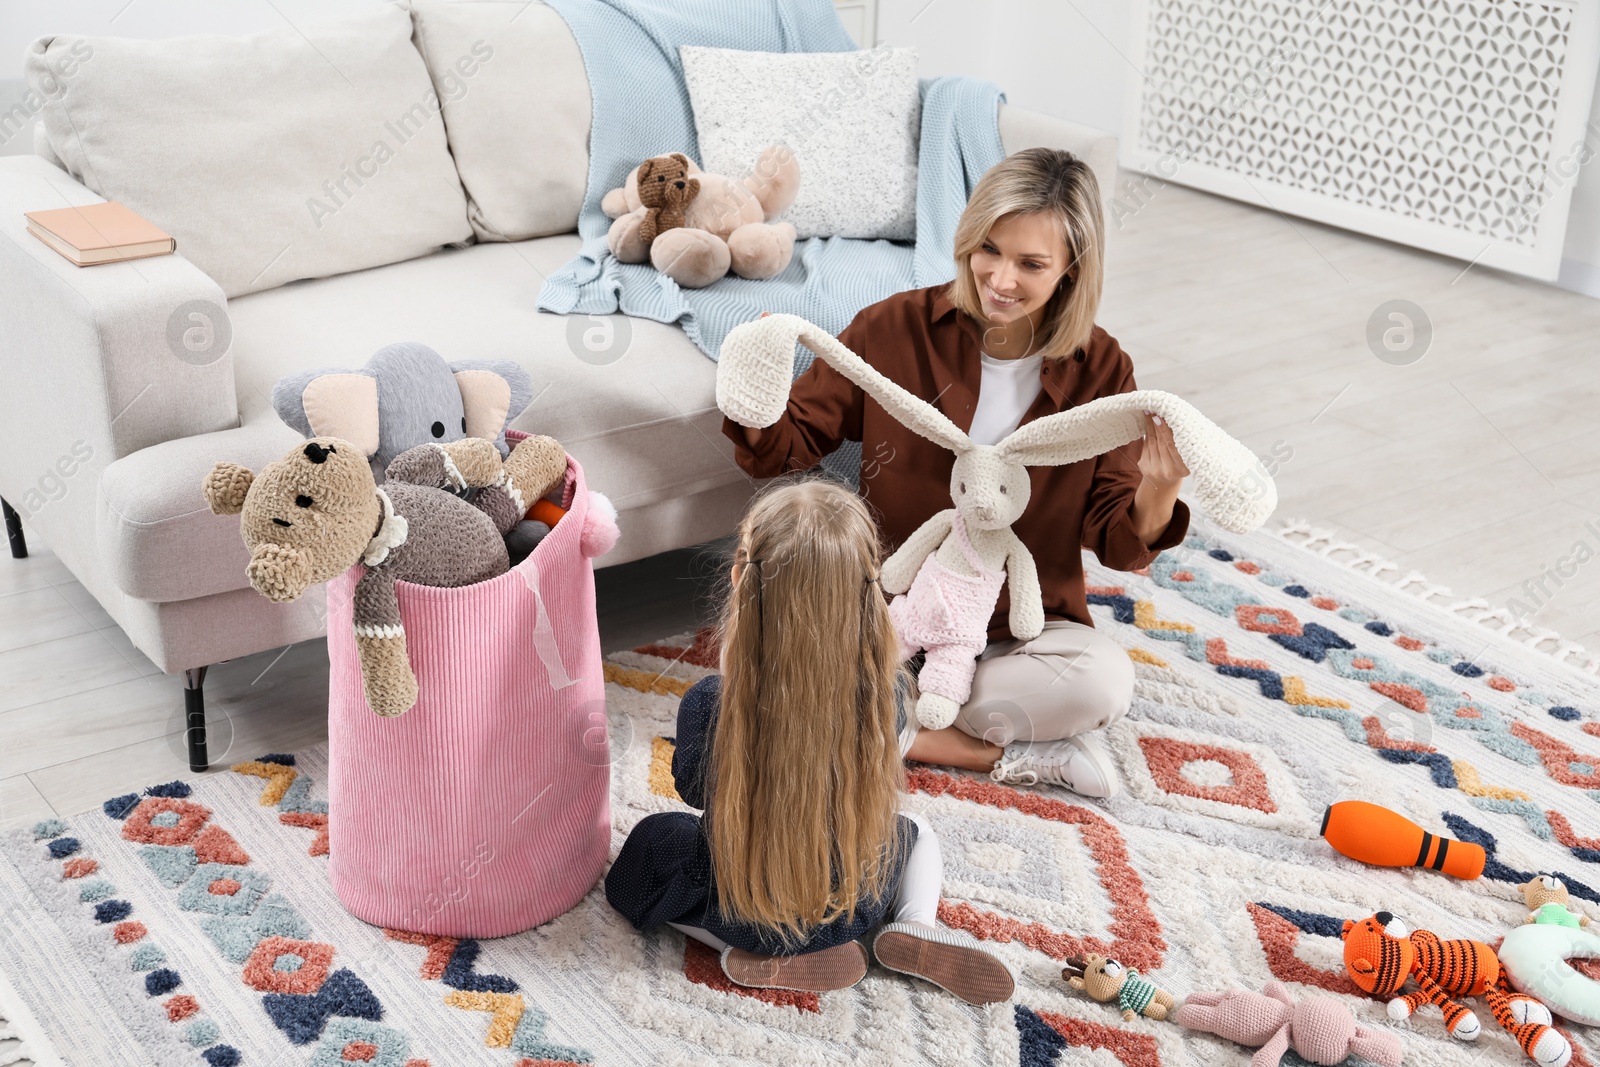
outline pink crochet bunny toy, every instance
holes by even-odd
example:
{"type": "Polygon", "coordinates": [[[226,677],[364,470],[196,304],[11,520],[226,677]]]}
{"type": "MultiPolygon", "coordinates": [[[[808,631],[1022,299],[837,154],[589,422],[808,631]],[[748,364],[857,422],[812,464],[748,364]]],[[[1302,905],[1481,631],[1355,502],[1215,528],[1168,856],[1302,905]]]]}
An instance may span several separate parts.
{"type": "Polygon", "coordinates": [[[1251,1062],[1253,1067],[1276,1067],[1290,1048],[1308,1062],[1328,1067],[1342,1064],[1352,1052],[1383,1067],[1401,1067],[1402,1047],[1397,1035],[1359,1025],[1346,1007],[1330,997],[1313,997],[1297,1004],[1282,983],[1271,980],[1260,993],[1242,990],[1192,994],[1177,1011],[1179,1025],[1217,1035],[1245,1046],[1259,1048],[1251,1062]]]}

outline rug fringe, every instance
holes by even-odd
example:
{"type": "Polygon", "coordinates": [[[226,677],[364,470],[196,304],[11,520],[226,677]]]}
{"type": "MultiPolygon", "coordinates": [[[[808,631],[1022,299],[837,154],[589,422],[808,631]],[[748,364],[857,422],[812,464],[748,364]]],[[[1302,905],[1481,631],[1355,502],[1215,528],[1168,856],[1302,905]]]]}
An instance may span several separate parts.
{"type": "Polygon", "coordinates": [[[1482,596],[1462,600],[1448,587],[1432,582],[1414,568],[1397,579],[1385,576],[1385,572],[1402,572],[1399,565],[1350,541],[1345,540],[1332,531],[1316,527],[1304,519],[1285,519],[1278,528],[1264,531],[1288,543],[1310,550],[1330,560],[1378,579],[1433,605],[1435,595],[1452,600],[1434,604],[1565,664],[1592,674],[1600,674],[1600,656],[1547,628],[1519,622],[1504,608],[1493,608],[1482,596]],[[1337,552],[1349,552],[1352,558],[1342,559],[1333,557],[1337,552]]]}
{"type": "Polygon", "coordinates": [[[0,1042],[15,1041],[19,1043],[15,1048],[0,1052],[0,1067],[7,1067],[19,1063],[34,1064],[33,1055],[23,1033],[11,1022],[0,1016],[0,1042]]]}
{"type": "Polygon", "coordinates": [[[37,1067],[63,1067],[62,1062],[43,1030],[34,1019],[30,1010],[4,974],[0,971],[0,1041],[9,1040],[19,1041],[18,1047],[0,1053],[0,1067],[8,1067],[18,1063],[37,1067]]]}

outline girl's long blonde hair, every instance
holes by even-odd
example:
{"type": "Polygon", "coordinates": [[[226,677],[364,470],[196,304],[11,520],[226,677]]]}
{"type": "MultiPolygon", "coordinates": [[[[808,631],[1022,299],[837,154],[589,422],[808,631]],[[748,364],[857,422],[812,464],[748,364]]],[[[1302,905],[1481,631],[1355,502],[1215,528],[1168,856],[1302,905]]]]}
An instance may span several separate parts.
{"type": "Polygon", "coordinates": [[[757,496],[739,526],[734,579],[721,616],[721,704],[707,768],[706,817],[717,894],[723,916],[768,928],[787,944],[799,943],[816,926],[853,915],[859,903],[884,896],[899,846],[897,816],[904,775],[896,730],[897,642],[878,583],[880,551],[876,526],[858,495],[834,482],[815,478],[774,484],[757,496]]]}
{"type": "Polygon", "coordinates": [[[1043,213],[1054,221],[1068,251],[1069,267],[1055,293],[1050,297],[1038,332],[1043,342],[1032,351],[1048,358],[1069,356],[1088,343],[1103,289],[1104,225],[1098,182],[1088,165],[1068,151],[1038,147],[1019,151],[992,167],[977,183],[958,222],[954,238],[956,275],[946,290],[954,306],[981,322],[985,321],[970,263],[971,255],[983,245],[993,225],[1005,215],[1043,213]]]}

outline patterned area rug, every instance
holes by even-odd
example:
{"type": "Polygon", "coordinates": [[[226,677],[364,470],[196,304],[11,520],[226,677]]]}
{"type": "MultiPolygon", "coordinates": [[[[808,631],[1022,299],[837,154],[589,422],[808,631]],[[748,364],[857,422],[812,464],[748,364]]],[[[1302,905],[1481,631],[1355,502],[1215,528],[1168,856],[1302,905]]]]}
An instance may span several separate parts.
{"type": "MultiPolygon", "coordinates": [[[[1015,1003],[975,1010],[929,986],[877,969],[853,990],[820,996],[741,991],[723,980],[713,954],[669,929],[641,938],[607,907],[598,889],[572,911],[536,931],[488,942],[424,938],[373,928],[346,915],[326,884],[326,750],[267,755],[218,775],[107,800],[101,810],[16,833],[0,844],[0,1013],[51,1042],[61,1062],[78,1067],[145,1064],[559,1067],[568,1064],[891,1064],[1167,1067],[1247,1063],[1246,1050],[1163,1022],[1129,1021],[1062,984],[1059,960],[1078,951],[1112,954],[1177,995],[1283,979],[1298,996],[1332,992],[1370,1026],[1389,1027],[1381,1004],[1355,996],[1340,966],[1339,922],[1386,908],[1442,935],[1496,941],[1525,914],[1514,885],[1537,871],[1561,873],[1580,907],[1600,915],[1600,686],[1593,677],[1272,534],[1235,539],[1198,524],[1194,536],[1141,573],[1110,572],[1089,561],[1095,624],[1129,651],[1138,674],[1134,711],[1110,732],[1127,788],[1108,804],[917,766],[906,805],[931,819],[945,847],[944,921],[989,941],[1022,975],[1015,1003]],[[1333,854],[1317,833],[1325,804],[1350,797],[1386,804],[1436,832],[1483,845],[1491,861],[1475,883],[1427,871],[1371,869],[1333,854]]],[[[716,662],[707,635],[685,635],[611,657],[606,667],[614,760],[614,846],[644,814],[678,808],[669,771],[677,696],[716,662]]],[[[1518,1064],[1522,1054],[1478,1004],[1486,1031],[1473,1046],[1451,1041],[1432,1007],[1397,1032],[1415,1067],[1518,1064]]],[[[1600,1035],[1570,1026],[1578,1067],[1600,1063],[1600,1035]]]]}

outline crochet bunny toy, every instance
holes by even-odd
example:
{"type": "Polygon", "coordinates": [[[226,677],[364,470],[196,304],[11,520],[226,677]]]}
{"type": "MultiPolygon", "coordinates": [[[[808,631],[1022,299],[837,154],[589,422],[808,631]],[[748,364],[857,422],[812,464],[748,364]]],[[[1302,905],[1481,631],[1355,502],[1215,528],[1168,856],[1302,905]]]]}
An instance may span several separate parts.
{"type": "Polygon", "coordinates": [[[791,260],[797,232],[792,224],[775,220],[792,204],[799,189],[800,165],[787,146],[775,145],[764,149],[751,173],[741,181],[703,171],[682,152],[648,159],[628,175],[625,186],[607,191],[600,206],[614,221],[608,234],[608,248],[623,263],[649,263],[684,288],[703,288],[731,272],[746,279],[767,279],[784,272],[791,260]],[[642,184],[659,186],[655,190],[643,191],[642,184]]]}
{"type": "Polygon", "coordinates": [[[1176,1012],[1176,1021],[1184,1027],[1210,1033],[1257,1050],[1251,1061],[1252,1067],[1276,1067],[1290,1048],[1305,1061],[1324,1067],[1338,1067],[1353,1053],[1383,1067],[1401,1067],[1403,1051],[1397,1035],[1359,1025],[1348,1008],[1330,997],[1312,997],[1297,1004],[1281,981],[1268,981],[1260,993],[1242,990],[1191,994],[1176,1012]]]}
{"type": "Polygon", "coordinates": [[[535,500],[563,481],[567,467],[565,450],[550,437],[528,437],[503,462],[492,440],[468,437],[440,445],[420,445],[395,456],[382,487],[375,482],[364,450],[347,440],[317,436],[256,473],[233,463],[219,462],[206,477],[202,490],[214,514],[241,514],[241,533],[252,555],[247,570],[251,586],[274,602],[295,601],[310,585],[333,578],[361,561],[368,568],[354,590],[354,625],[367,703],[379,715],[399,715],[417,703],[417,683],[409,662],[394,584],[398,580],[441,588],[466,585],[505,573],[509,565],[503,536],[535,500]],[[463,488],[481,488],[471,504],[454,493],[463,488]]]}
{"type": "Polygon", "coordinates": [[[1009,626],[1014,637],[1028,641],[1042,633],[1044,616],[1035,560],[1010,527],[1027,507],[1031,492],[1027,465],[1064,465],[1095,457],[1143,435],[1142,412],[1154,411],[1171,426],[1175,445],[1192,474],[1200,506],[1223,528],[1243,534],[1262,524],[1276,506],[1275,487],[1257,457],[1180,398],[1164,392],[1143,390],[1106,397],[1023,425],[995,446],[978,446],[944,414],[882,375],[827,332],[797,315],[767,315],[735,327],[723,340],[718,365],[716,395],[719,408],[739,425],[769,427],[784,414],[791,382],[795,343],[802,343],[862,389],[908,428],[956,453],[950,481],[954,507],[937,513],[909,537],[882,566],[881,585],[886,592],[899,595],[889,608],[906,658],[925,648],[916,717],[933,730],[950,725],[970,693],[976,658],[987,644],[986,630],[1003,582],[1011,581],[1009,626]]]}

